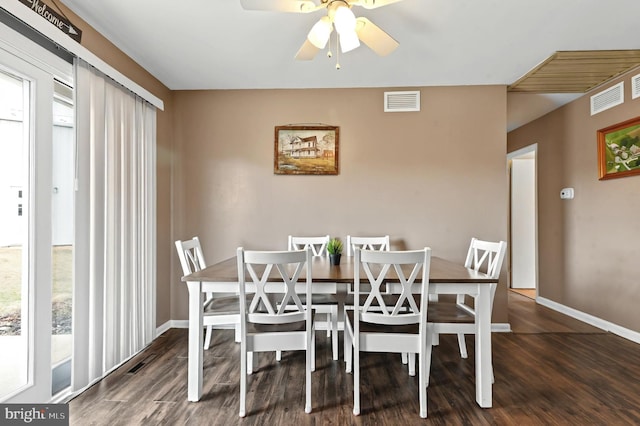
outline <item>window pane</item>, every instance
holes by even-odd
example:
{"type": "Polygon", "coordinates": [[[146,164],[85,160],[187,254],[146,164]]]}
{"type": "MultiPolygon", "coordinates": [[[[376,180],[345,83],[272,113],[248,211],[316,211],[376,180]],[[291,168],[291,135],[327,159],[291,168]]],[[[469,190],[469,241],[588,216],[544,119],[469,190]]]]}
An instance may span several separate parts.
{"type": "Polygon", "coordinates": [[[53,102],[52,199],[52,361],[52,395],[70,386],[71,374],[72,334],[72,273],[73,239],[74,166],[74,142],[73,111],[69,89],[56,82],[56,97],[53,102]]]}
{"type": "Polygon", "coordinates": [[[28,186],[25,181],[28,174],[28,145],[27,127],[22,118],[28,115],[27,104],[29,84],[18,78],[0,71],[0,160],[0,399],[27,384],[27,340],[26,326],[27,308],[28,277],[27,272],[27,238],[26,217],[23,213],[23,206],[27,203],[28,186]]]}

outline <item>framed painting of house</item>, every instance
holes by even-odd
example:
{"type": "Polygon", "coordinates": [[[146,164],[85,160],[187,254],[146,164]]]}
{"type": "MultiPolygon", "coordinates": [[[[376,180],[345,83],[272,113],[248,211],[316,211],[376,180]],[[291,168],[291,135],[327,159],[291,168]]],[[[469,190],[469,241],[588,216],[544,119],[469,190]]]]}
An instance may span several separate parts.
{"type": "Polygon", "coordinates": [[[615,178],[640,174],[640,117],[635,118],[597,131],[598,141],[598,153],[599,175],[599,180],[615,178]]]}
{"type": "Polygon", "coordinates": [[[339,171],[339,127],[326,125],[289,125],[275,127],[274,159],[274,174],[293,175],[337,175],[339,171]]]}

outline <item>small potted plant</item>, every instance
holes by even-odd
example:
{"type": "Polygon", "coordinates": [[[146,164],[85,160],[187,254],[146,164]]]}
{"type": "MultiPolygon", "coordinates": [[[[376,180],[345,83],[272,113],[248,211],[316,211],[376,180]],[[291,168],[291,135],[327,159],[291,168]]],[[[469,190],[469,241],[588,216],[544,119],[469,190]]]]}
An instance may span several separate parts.
{"type": "Polygon", "coordinates": [[[330,265],[339,265],[343,247],[343,245],[339,238],[331,238],[327,245],[327,250],[329,254],[330,260],[330,265]]]}

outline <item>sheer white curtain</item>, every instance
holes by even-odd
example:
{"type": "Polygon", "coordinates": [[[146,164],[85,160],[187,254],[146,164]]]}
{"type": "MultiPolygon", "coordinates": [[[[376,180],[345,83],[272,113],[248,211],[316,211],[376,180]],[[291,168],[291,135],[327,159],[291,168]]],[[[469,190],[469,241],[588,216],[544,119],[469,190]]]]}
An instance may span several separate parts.
{"type": "Polygon", "coordinates": [[[82,60],[77,60],[76,71],[77,175],[74,298],[74,334],[72,390],[77,391],[94,382],[148,345],[155,336],[155,239],[156,111],[153,106],[116,83],[82,60]]]}

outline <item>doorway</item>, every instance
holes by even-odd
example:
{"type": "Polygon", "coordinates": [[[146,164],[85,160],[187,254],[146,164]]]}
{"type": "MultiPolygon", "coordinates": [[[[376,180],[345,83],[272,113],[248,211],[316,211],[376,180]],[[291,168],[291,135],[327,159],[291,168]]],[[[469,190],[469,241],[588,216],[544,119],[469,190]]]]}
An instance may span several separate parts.
{"type": "Polygon", "coordinates": [[[510,180],[510,218],[509,241],[511,265],[509,283],[512,290],[534,299],[538,296],[537,269],[537,201],[536,190],[537,178],[536,171],[537,143],[511,153],[507,157],[510,180]]]}

